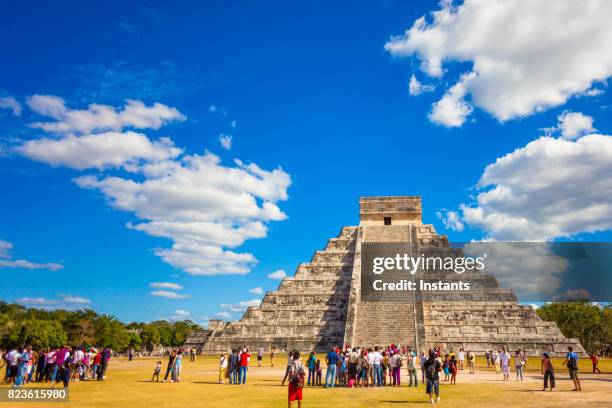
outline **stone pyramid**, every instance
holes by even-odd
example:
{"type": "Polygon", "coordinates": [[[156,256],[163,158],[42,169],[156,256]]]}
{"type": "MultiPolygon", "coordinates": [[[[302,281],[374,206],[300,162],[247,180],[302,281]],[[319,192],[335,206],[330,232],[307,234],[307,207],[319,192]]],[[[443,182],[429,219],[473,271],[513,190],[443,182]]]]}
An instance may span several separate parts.
{"type": "Polygon", "coordinates": [[[284,278],[277,290],[267,292],[259,307],[249,307],[239,321],[229,323],[213,320],[206,331],[196,332],[187,340],[186,347],[194,347],[204,353],[217,353],[239,347],[249,346],[252,350],[261,346],[269,351],[273,346],[278,350],[325,351],[333,346],[346,344],[362,346],[385,345],[392,343],[411,346],[419,351],[435,346],[456,350],[461,347],[480,353],[504,346],[511,350],[522,349],[532,355],[547,351],[555,355],[562,354],[570,344],[579,352],[584,352],[577,339],[565,338],[554,322],[543,322],[531,307],[521,305],[511,290],[500,288],[494,276],[462,276],[463,280],[470,279],[482,288],[478,293],[463,296],[451,294],[430,295],[418,292],[387,300],[368,300],[361,294],[361,247],[370,243],[407,245],[420,253],[439,253],[448,256],[460,256],[460,250],[451,248],[445,235],[438,235],[432,225],[422,223],[421,197],[416,196],[396,196],[392,197],[364,197],[360,199],[360,226],[343,227],[337,237],[329,239],[324,249],[316,251],[310,262],[300,264],[294,276],[284,278]]]}

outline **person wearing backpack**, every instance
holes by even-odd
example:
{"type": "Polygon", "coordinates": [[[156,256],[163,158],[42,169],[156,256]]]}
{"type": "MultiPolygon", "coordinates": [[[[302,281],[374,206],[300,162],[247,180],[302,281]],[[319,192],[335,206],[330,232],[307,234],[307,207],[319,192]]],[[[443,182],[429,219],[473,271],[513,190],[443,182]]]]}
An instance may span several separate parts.
{"type": "Polygon", "coordinates": [[[302,363],[300,359],[300,355],[298,351],[294,351],[293,356],[293,362],[290,369],[290,379],[288,389],[288,407],[291,408],[293,400],[298,402],[298,408],[301,408],[302,398],[302,392],[304,385],[305,371],[302,363]]]}
{"type": "Polygon", "coordinates": [[[426,382],[426,392],[430,398],[430,403],[433,404],[434,402],[433,396],[435,393],[436,397],[435,403],[440,400],[439,391],[439,373],[442,369],[442,366],[440,362],[436,357],[435,353],[429,352],[429,358],[425,362],[423,366],[424,367],[426,382]]]}
{"type": "Polygon", "coordinates": [[[568,352],[565,359],[563,363],[568,369],[570,378],[574,382],[574,387],[573,391],[581,391],[581,386],[580,382],[578,378],[578,354],[574,352],[572,347],[568,345],[568,352]]]}

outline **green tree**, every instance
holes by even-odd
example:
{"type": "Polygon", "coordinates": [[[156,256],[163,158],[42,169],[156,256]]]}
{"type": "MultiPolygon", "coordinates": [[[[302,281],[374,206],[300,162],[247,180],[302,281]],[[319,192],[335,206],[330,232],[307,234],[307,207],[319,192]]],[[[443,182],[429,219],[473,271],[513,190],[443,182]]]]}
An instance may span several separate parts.
{"type": "Polygon", "coordinates": [[[547,304],[541,307],[537,311],[538,315],[544,320],[549,321],[554,321],[565,336],[579,339],[586,352],[590,352],[598,349],[606,341],[606,330],[604,326],[604,311],[598,306],[594,305],[587,301],[573,301],[571,302],[556,302],[547,304]]]}
{"type": "Polygon", "coordinates": [[[30,345],[35,349],[43,349],[59,347],[67,343],[67,335],[59,324],[46,320],[30,319],[17,322],[7,340],[7,345],[15,347],[30,345]]]}
{"type": "Polygon", "coordinates": [[[143,328],[140,334],[142,340],[142,344],[144,348],[148,351],[152,351],[155,346],[161,344],[161,339],[160,332],[158,328],[155,324],[146,324],[143,328]]]}
{"type": "Polygon", "coordinates": [[[103,315],[96,318],[94,322],[95,330],[94,344],[100,347],[104,347],[108,346],[117,351],[125,351],[129,345],[130,337],[124,325],[113,317],[109,315],[103,315]]]}

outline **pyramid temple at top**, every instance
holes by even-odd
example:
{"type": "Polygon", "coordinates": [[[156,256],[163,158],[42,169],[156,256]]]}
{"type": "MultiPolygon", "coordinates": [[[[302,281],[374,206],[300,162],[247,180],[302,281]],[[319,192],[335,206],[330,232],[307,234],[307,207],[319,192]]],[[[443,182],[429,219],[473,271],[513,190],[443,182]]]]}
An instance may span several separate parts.
{"type": "MultiPolygon", "coordinates": [[[[462,348],[480,353],[505,346],[509,350],[521,349],[532,355],[547,351],[556,356],[564,352],[569,344],[580,352],[585,352],[577,339],[565,338],[554,322],[542,321],[532,307],[520,305],[513,291],[499,287],[495,276],[462,274],[461,279],[470,281],[481,290],[464,294],[455,292],[427,293],[419,290],[376,299],[362,293],[361,273],[362,249],[373,244],[381,247],[399,245],[416,254],[461,256],[461,250],[451,247],[446,236],[437,234],[433,226],[422,222],[421,196],[393,196],[389,197],[361,197],[360,202],[360,222],[358,226],[344,226],[336,238],[330,238],[324,250],[317,250],[310,261],[299,265],[294,276],[284,278],[276,291],[267,291],[259,307],[249,307],[239,321],[231,322],[211,320],[207,330],[194,332],[185,343],[203,353],[215,353],[245,346],[255,349],[261,346],[269,351],[273,346],[278,350],[325,351],[336,345],[367,346],[397,344],[410,346],[420,352],[434,346],[456,350],[462,348]]],[[[430,273],[426,279],[436,279],[443,276],[430,273]]]]}

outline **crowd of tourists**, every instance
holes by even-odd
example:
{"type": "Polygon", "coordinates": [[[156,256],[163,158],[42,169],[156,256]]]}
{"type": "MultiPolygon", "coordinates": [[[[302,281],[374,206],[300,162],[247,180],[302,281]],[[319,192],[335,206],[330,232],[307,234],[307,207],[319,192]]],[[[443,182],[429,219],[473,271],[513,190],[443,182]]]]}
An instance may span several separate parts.
{"type": "Polygon", "coordinates": [[[109,347],[99,350],[95,348],[72,347],[64,346],[57,348],[34,351],[30,345],[23,348],[11,348],[5,351],[0,348],[0,369],[5,368],[4,381],[11,384],[15,387],[34,382],[41,383],[63,383],[64,387],[68,387],[70,382],[85,380],[94,380],[103,381],[106,375],[107,368],[113,352],[109,347]]]}
{"type": "MultiPolygon", "coordinates": [[[[356,388],[369,387],[399,387],[403,381],[410,387],[417,387],[420,382],[425,385],[425,390],[432,404],[440,400],[440,382],[446,382],[451,385],[456,384],[458,371],[465,370],[470,374],[475,374],[476,354],[472,351],[461,348],[456,352],[452,349],[444,352],[439,348],[435,347],[419,355],[409,347],[392,344],[386,347],[359,348],[346,346],[343,350],[335,346],[321,358],[313,351],[302,358],[298,350],[288,351],[286,369],[281,384],[289,383],[289,405],[296,400],[301,405],[303,387],[323,387],[327,388],[342,387],[356,388]],[[402,381],[402,371],[405,366],[406,376],[402,381]]],[[[511,353],[504,346],[499,350],[488,350],[484,356],[488,367],[493,367],[496,373],[500,374],[503,381],[509,381],[511,364],[513,365],[517,381],[524,381],[524,371],[528,361],[526,353],[521,348],[511,353]]],[[[247,346],[241,349],[234,349],[231,354],[222,353],[219,363],[219,383],[224,383],[227,378],[230,384],[245,384],[251,354],[247,346]]],[[[570,346],[563,364],[567,369],[575,391],[581,391],[581,386],[578,376],[578,354],[570,346]]],[[[555,376],[554,369],[549,353],[543,353],[540,366],[544,384],[542,390],[553,390],[555,386],[555,376]]],[[[600,372],[597,366],[597,356],[593,354],[589,356],[593,364],[593,373],[600,372]]],[[[264,350],[261,346],[257,351],[258,365],[261,366],[264,350]]],[[[274,363],[274,355],[271,350],[271,367],[274,363]]]]}

